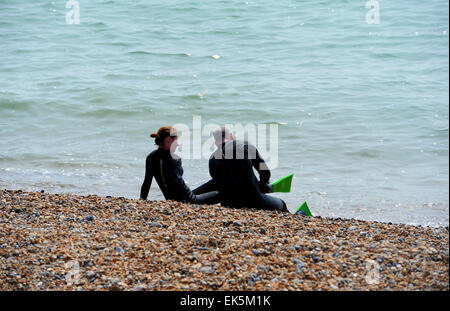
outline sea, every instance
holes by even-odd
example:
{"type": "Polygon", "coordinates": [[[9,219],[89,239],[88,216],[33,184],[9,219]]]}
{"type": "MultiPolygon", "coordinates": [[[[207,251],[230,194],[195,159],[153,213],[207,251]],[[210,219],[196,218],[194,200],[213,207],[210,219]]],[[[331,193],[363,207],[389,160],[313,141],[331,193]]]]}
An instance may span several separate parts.
{"type": "MultiPolygon", "coordinates": [[[[182,124],[193,131],[183,164],[185,182],[193,189],[209,179],[208,150],[199,155],[198,146],[210,140],[209,125],[240,124],[248,129],[265,127],[267,136],[259,135],[254,144],[273,138],[276,162],[271,169],[272,181],[294,172],[291,192],[271,194],[285,200],[292,213],[303,201],[307,202],[314,216],[357,219],[428,226],[449,226],[449,1],[439,0],[418,1],[354,0],[225,0],[135,0],[131,1],[99,0],[0,0],[0,188],[59,193],[92,194],[138,198],[144,176],[146,156],[156,148],[149,134],[166,125],[182,124]],[[195,126],[200,127],[202,136],[194,138],[195,126]]],[[[164,200],[155,180],[149,194],[149,200],[164,200]]]]}

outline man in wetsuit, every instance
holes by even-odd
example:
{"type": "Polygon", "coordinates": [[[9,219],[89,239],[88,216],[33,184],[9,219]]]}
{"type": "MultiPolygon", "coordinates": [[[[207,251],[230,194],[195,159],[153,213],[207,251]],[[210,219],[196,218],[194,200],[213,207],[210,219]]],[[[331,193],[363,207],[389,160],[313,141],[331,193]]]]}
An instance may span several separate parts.
{"type": "Polygon", "coordinates": [[[269,210],[288,211],[286,204],[283,200],[265,194],[271,191],[271,185],[269,185],[270,171],[255,146],[244,142],[235,140],[232,134],[226,127],[222,126],[214,132],[214,136],[217,149],[212,155],[209,161],[209,169],[212,180],[198,188],[194,190],[194,193],[202,193],[208,191],[215,190],[219,191],[221,205],[239,208],[246,207],[269,210]],[[259,173],[260,179],[259,182],[254,173],[253,168],[259,173]]]}

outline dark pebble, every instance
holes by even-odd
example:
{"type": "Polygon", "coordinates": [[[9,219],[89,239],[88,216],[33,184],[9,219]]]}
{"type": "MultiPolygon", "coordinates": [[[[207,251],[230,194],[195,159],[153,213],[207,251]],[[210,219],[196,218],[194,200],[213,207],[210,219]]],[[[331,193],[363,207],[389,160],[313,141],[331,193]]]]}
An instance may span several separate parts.
{"type": "Polygon", "coordinates": [[[306,212],[304,210],[300,210],[296,212],[295,215],[297,215],[306,216],[306,212]]]}
{"type": "Polygon", "coordinates": [[[86,216],[85,219],[87,221],[93,221],[94,220],[94,216],[88,215],[90,216],[86,216]]]}
{"type": "Polygon", "coordinates": [[[88,271],[90,272],[87,272],[86,276],[89,281],[92,282],[96,277],[96,273],[92,271],[88,271]]]}

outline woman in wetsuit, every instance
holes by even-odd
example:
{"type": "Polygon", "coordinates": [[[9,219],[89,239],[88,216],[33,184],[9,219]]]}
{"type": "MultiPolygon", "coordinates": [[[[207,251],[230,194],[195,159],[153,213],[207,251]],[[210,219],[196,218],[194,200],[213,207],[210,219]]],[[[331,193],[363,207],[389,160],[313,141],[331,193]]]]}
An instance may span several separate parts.
{"type": "Polygon", "coordinates": [[[159,147],[149,154],[146,159],[146,169],[145,178],[141,188],[140,198],[144,200],[147,199],[148,193],[154,176],[166,200],[171,200],[199,204],[215,204],[219,202],[217,191],[212,191],[200,194],[194,194],[185,183],[182,177],[183,173],[182,163],[180,158],[174,154],[178,144],[177,140],[178,136],[176,129],[169,126],[159,128],[158,133],[152,133],[150,136],[155,139],[155,143],[159,147]]]}

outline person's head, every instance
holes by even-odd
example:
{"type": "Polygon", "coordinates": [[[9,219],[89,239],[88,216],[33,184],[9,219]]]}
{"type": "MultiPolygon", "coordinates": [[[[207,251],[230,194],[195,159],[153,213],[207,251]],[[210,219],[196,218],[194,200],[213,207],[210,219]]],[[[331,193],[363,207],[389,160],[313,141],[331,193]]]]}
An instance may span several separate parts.
{"type": "Polygon", "coordinates": [[[156,133],[151,133],[150,137],[155,138],[155,144],[159,146],[159,148],[160,148],[174,152],[178,145],[177,138],[178,140],[178,134],[176,129],[170,126],[164,126],[159,129],[156,133]]]}
{"type": "Polygon", "coordinates": [[[226,141],[230,141],[234,140],[234,137],[232,133],[228,128],[224,126],[220,126],[215,130],[213,134],[214,136],[216,146],[220,146],[222,144],[228,142],[226,141]]]}

